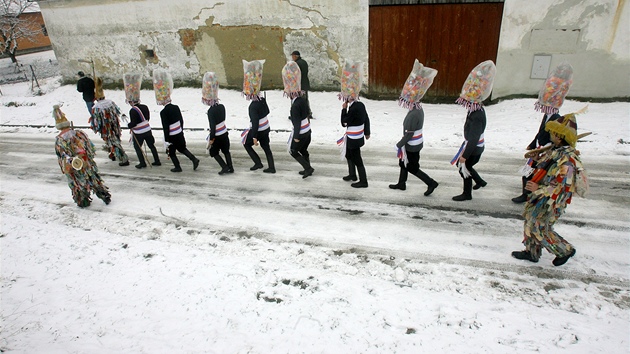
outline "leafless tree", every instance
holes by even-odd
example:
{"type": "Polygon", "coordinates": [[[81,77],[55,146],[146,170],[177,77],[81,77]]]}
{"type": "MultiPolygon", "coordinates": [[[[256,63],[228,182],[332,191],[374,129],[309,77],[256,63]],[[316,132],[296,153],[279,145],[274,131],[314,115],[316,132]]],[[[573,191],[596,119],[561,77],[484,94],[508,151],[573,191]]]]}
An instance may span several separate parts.
{"type": "Polygon", "coordinates": [[[17,63],[16,52],[18,48],[18,39],[23,38],[34,42],[34,37],[41,32],[41,26],[19,17],[25,12],[37,10],[38,6],[35,2],[31,2],[26,0],[0,0],[0,31],[2,36],[0,46],[1,54],[9,56],[13,63],[17,63]]]}

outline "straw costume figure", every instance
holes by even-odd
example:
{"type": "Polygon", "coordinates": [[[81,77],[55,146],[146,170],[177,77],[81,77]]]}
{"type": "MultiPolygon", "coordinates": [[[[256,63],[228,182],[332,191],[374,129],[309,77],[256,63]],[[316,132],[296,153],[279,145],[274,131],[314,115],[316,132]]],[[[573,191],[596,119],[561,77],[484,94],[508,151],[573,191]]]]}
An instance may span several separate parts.
{"type": "Polygon", "coordinates": [[[94,145],[83,131],[74,129],[58,105],[53,106],[53,116],[55,120],[56,128],[61,132],[56,136],[55,146],[55,150],[62,173],[67,176],[68,185],[71,190],[74,202],[81,208],[88,207],[92,201],[91,194],[93,192],[108,205],[111,201],[111,196],[99,174],[97,166],[94,160],[95,150],[94,145]]]}
{"type": "Polygon", "coordinates": [[[109,151],[109,157],[112,161],[119,160],[119,166],[128,166],[129,162],[128,157],[123,148],[121,142],[121,133],[120,120],[121,112],[119,107],[111,100],[105,98],[102,79],[98,76],[95,81],[96,86],[95,91],[96,102],[92,109],[92,116],[90,119],[90,126],[94,132],[100,134],[106,145],[109,151]]]}
{"type": "Polygon", "coordinates": [[[532,193],[525,205],[523,215],[525,219],[524,226],[524,240],[525,250],[512,252],[513,257],[537,263],[541,255],[542,248],[555,255],[552,265],[557,266],[565,264],[567,260],[575,255],[576,251],[575,247],[553,230],[553,226],[571,202],[574,192],[583,198],[588,190],[588,181],[576,147],[577,138],[577,124],[575,114],[568,114],[546,124],[545,128],[550,134],[553,147],[538,158],[537,167],[531,179],[527,183],[525,188],[532,193]]]}

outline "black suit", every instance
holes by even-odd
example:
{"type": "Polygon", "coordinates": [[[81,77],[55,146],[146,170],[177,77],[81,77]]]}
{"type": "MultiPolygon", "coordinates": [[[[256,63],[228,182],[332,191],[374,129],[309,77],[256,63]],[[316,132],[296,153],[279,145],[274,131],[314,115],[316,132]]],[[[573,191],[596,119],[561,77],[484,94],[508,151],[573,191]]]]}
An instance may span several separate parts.
{"type": "Polygon", "coordinates": [[[259,130],[259,124],[260,120],[268,116],[270,112],[268,105],[265,98],[261,98],[258,100],[252,100],[249,106],[249,114],[251,127],[248,133],[244,146],[248,154],[256,166],[260,167],[262,166],[262,162],[259,156],[253,148],[254,143],[252,139],[257,139],[266,156],[268,164],[268,169],[275,170],[274,160],[270,146],[270,139],[269,137],[270,129],[259,130]]]}
{"type": "Polygon", "coordinates": [[[310,156],[308,152],[308,147],[311,141],[311,132],[310,130],[300,135],[301,126],[302,121],[308,117],[308,106],[305,99],[302,97],[298,97],[293,100],[290,112],[290,116],[293,127],[292,139],[290,143],[290,155],[296,159],[301,164],[305,171],[311,169],[310,160],[310,156]]]}
{"type": "MultiPolygon", "coordinates": [[[[353,139],[348,136],[346,138],[346,156],[349,172],[349,176],[356,178],[358,171],[359,181],[362,182],[367,182],[367,177],[365,168],[362,160],[360,148],[364,145],[365,139],[362,137],[358,139],[353,139]]],[[[356,101],[347,108],[342,109],[341,114],[341,125],[345,127],[357,127],[363,125],[364,127],[364,135],[369,137],[370,133],[370,121],[364,103],[356,101]]]]}
{"type": "Polygon", "coordinates": [[[466,178],[460,171],[460,174],[464,182],[464,195],[471,196],[472,194],[472,181],[474,180],[477,185],[485,186],[486,182],[482,179],[473,167],[478,163],[484,150],[484,146],[477,146],[482,134],[484,133],[486,126],[486,119],[485,110],[482,108],[479,110],[468,112],[464,127],[464,137],[467,143],[462,155],[466,159],[465,164],[466,169],[470,172],[471,176],[466,178]]]}
{"type": "MultiPolygon", "coordinates": [[[[149,132],[139,134],[133,133],[134,135],[133,143],[140,165],[147,165],[141,149],[142,145],[145,141],[153,155],[154,163],[159,163],[160,161],[158,153],[155,144],[155,140],[151,130],[147,131],[149,132]]],[[[142,116],[132,107],[129,112],[130,120],[127,128],[132,129],[142,122],[142,116]]],[[[145,120],[150,121],[150,113],[148,107],[142,104],[138,104],[134,105],[141,111],[145,120]]]]}
{"type": "Polygon", "coordinates": [[[167,151],[176,169],[182,170],[175,152],[178,151],[188,157],[195,165],[198,163],[198,159],[187,149],[183,131],[184,127],[183,117],[182,117],[181,112],[178,106],[171,103],[168,103],[160,113],[164,134],[164,140],[170,144],[167,151]],[[170,135],[170,125],[175,123],[179,122],[182,131],[174,135],[170,135]]]}

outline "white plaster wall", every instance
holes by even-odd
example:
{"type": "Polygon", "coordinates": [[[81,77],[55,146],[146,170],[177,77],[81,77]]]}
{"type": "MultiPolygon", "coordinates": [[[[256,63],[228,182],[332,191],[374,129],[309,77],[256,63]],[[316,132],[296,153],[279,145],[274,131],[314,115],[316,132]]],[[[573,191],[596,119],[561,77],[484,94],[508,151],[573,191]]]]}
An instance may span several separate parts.
{"type": "MultiPolygon", "coordinates": [[[[284,40],[283,47],[287,60],[293,50],[300,50],[302,56],[309,64],[309,77],[313,87],[337,87],[342,59],[368,61],[368,0],[225,0],[217,1],[195,0],[178,1],[168,0],[139,0],[131,1],[109,0],[100,1],[78,0],[51,0],[41,3],[42,13],[64,77],[69,81],[73,81],[78,70],[90,71],[86,64],[80,64],[77,59],[93,58],[96,63],[97,75],[102,75],[109,82],[121,80],[122,74],[128,70],[142,71],[147,79],[156,67],[168,68],[175,79],[182,81],[200,80],[206,70],[216,71],[220,76],[225,71],[222,53],[211,38],[202,38],[199,44],[206,47],[200,58],[194,53],[188,53],[182,46],[178,30],[183,29],[194,29],[208,25],[207,20],[212,17],[212,24],[224,26],[244,26],[257,25],[289,28],[293,30],[284,40]],[[156,51],[159,61],[155,64],[142,61],[138,49],[141,45],[156,51]]],[[[271,74],[280,77],[280,73],[264,73],[271,74]]],[[[248,60],[265,58],[242,58],[248,60]]]]}
{"type": "Polygon", "coordinates": [[[497,60],[497,75],[494,86],[493,98],[519,94],[537,94],[544,83],[544,79],[529,79],[535,53],[552,55],[551,70],[563,61],[567,61],[574,67],[574,82],[568,96],[601,98],[620,97],[630,97],[630,6],[626,0],[505,0],[497,60]],[[579,35],[572,37],[576,32],[557,31],[562,29],[579,30],[579,35]]]}

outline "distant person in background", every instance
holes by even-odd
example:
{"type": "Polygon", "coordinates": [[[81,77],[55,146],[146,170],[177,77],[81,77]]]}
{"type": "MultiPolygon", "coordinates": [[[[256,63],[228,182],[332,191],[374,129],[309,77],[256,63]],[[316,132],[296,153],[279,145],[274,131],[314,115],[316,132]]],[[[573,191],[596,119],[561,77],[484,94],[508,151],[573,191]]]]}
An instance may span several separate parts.
{"type": "Polygon", "coordinates": [[[302,97],[305,99],[308,111],[308,120],[313,119],[310,104],[308,97],[308,92],[310,89],[310,82],[308,76],[308,63],[303,59],[302,59],[299,51],[293,51],[291,54],[293,62],[294,60],[300,69],[301,75],[301,91],[303,92],[302,97]]]}
{"type": "Polygon", "coordinates": [[[91,116],[92,114],[92,107],[94,106],[95,94],[95,84],[93,80],[85,75],[83,71],[78,72],[79,79],[77,83],[77,91],[82,93],[83,99],[86,103],[87,109],[91,116]]]}

